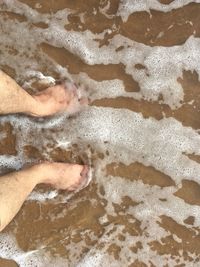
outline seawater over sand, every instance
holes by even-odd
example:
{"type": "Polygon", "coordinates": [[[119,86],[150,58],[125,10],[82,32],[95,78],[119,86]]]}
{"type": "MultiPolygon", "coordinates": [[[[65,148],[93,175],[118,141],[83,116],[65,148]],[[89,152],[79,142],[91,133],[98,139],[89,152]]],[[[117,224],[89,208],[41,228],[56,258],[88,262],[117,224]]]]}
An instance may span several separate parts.
{"type": "MultiPolygon", "coordinates": [[[[199,45],[200,1],[159,1],[155,0],[147,1],[112,0],[96,1],[63,1],[0,0],[0,68],[17,80],[25,89],[32,93],[36,92],[59,80],[66,78],[82,85],[91,99],[91,105],[77,116],[69,118],[65,115],[46,120],[37,120],[21,116],[9,116],[0,118],[0,154],[1,172],[20,168],[24,165],[42,159],[67,162],[81,162],[89,157],[95,169],[95,174],[92,182],[87,188],[75,195],[59,194],[50,188],[40,186],[31,194],[14,220],[0,235],[0,257],[13,260],[20,266],[71,266],[117,266],[137,267],[142,266],[200,266],[199,233],[200,215],[200,135],[200,105],[199,90],[200,58],[199,45]]],[[[2,260],[2,266],[15,266],[14,262],[6,262],[2,260]]]]}

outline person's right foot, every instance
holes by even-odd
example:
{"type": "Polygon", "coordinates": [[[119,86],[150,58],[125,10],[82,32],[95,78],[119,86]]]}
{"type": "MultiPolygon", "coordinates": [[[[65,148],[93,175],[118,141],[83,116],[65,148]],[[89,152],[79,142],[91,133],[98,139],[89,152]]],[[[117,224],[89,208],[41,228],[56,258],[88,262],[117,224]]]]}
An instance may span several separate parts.
{"type": "Polygon", "coordinates": [[[71,164],[63,163],[43,163],[39,165],[39,169],[37,170],[38,174],[38,176],[42,177],[41,182],[42,183],[51,184],[54,188],[64,190],[70,191],[74,191],[84,187],[88,184],[88,182],[89,176],[88,178],[89,167],[86,165],[71,164]]]}

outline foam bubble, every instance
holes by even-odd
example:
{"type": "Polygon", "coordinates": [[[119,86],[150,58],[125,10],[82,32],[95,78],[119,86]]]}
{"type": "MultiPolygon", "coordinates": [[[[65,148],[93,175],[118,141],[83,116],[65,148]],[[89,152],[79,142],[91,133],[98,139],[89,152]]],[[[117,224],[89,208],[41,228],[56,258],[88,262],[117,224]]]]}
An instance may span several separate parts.
{"type": "Polygon", "coordinates": [[[128,94],[137,99],[143,97],[148,100],[152,100],[156,101],[162,94],[164,103],[168,104],[172,109],[180,106],[184,96],[182,87],[177,80],[178,77],[182,77],[182,71],[187,70],[196,71],[199,75],[200,61],[198,50],[200,40],[191,36],[184,45],[169,47],[149,47],[130,40],[122,35],[117,35],[111,40],[109,45],[99,48],[99,43],[93,39],[103,39],[103,33],[96,35],[88,31],[82,32],[66,31],[63,24],[56,24],[53,18],[50,19],[48,29],[29,28],[27,22],[20,23],[18,22],[14,23],[4,22],[4,18],[0,18],[1,22],[4,26],[5,33],[2,33],[0,46],[3,54],[0,60],[0,64],[15,67],[18,77],[25,79],[24,84],[27,85],[26,81],[30,79],[30,74],[36,78],[39,77],[48,82],[54,82],[53,78],[43,76],[36,70],[43,66],[48,66],[49,70],[54,69],[63,72],[62,76],[70,77],[67,71],[60,66],[40,50],[38,50],[39,44],[46,42],[57,47],[63,47],[80,57],[85,62],[91,65],[100,64],[117,64],[122,63],[125,67],[126,72],[131,75],[139,84],[141,91],[137,93],[128,94]],[[10,55],[10,48],[15,42],[15,49],[19,52],[14,55],[10,55]],[[144,65],[145,69],[138,70],[132,66],[139,63],[144,65]],[[121,46],[125,46],[123,50],[116,52],[116,49],[121,46]],[[8,37],[7,32],[10,32],[12,38],[8,37]],[[36,58],[40,58],[40,67],[36,58]],[[18,37],[24,35],[24,40],[18,37]],[[18,62],[24,62],[20,66],[18,62]]]}
{"type": "Polygon", "coordinates": [[[48,200],[53,199],[58,195],[58,191],[56,190],[51,190],[53,191],[42,193],[36,192],[34,191],[29,195],[28,200],[36,200],[42,202],[48,200]]]}
{"type": "Polygon", "coordinates": [[[144,0],[122,0],[121,2],[120,0],[119,8],[117,14],[121,16],[123,20],[123,21],[127,21],[128,18],[132,13],[144,11],[150,12],[151,8],[152,10],[156,10],[164,12],[168,12],[174,9],[177,9],[187,5],[190,3],[200,3],[200,1],[198,0],[175,0],[168,4],[167,5],[163,4],[156,0],[150,0],[152,1],[144,0]]]}
{"type": "MultiPolygon", "coordinates": [[[[62,116],[55,120],[44,121],[36,125],[36,121],[28,118],[12,116],[3,118],[1,122],[9,122],[14,126],[19,148],[27,144],[32,145],[40,150],[41,146],[41,140],[36,139],[38,135],[43,135],[43,146],[53,143],[55,139],[58,144],[66,140],[67,144],[74,143],[79,140],[83,142],[91,143],[99,149],[109,149],[114,154],[114,149],[120,149],[121,153],[115,155],[115,159],[128,164],[136,160],[146,165],[150,165],[172,177],[178,183],[183,179],[191,179],[199,181],[199,164],[191,160],[182,153],[194,154],[200,155],[200,137],[196,131],[188,127],[183,127],[181,123],[172,118],[163,119],[159,121],[151,118],[145,120],[141,114],[135,113],[125,109],[119,109],[91,107],[81,113],[78,117],[67,120],[67,116],[62,116]],[[50,127],[57,127],[56,134],[50,132],[50,127]],[[128,154],[129,150],[133,152],[131,155],[128,154]],[[170,160],[171,164],[167,164],[170,160]]],[[[11,162],[15,158],[14,156],[10,158],[11,162]]],[[[2,164],[4,160],[4,156],[2,156],[2,164]]],[[[22,154],[18,156],[22,157],[22,154]]]]}

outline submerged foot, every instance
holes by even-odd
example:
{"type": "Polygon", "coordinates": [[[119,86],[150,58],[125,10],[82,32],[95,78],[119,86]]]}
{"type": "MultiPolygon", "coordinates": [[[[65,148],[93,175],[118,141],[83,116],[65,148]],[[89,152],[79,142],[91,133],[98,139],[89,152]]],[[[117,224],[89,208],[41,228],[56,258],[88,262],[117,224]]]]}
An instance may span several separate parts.
{"type": "Polygon", "coordinates": [[[37,101],[36,109],[31,115],[39,117],[48,116],[61,112],[65,111],[69,113],[69,114],[73,114],[79,112],[83,106],[87,105],[87,99],[85,98],[81,98],[81,96],[79,96],[78,90],[74,84],[70,83],[65,83],[65,84],[53,86],[48,88],[40,93],[32,97],[37,101]]]}
{"type": "Polygon", "coordinates": [[[42,183],[51,184],[54,188],[64,190],[70,191],[74,191],[82,188],[88,185],[89,173],[89,169],[87,165],[70,164],[64,163],[42,163],[39,168],[40,168],[40,172],[43,176],[42,181],[42,183]]]}

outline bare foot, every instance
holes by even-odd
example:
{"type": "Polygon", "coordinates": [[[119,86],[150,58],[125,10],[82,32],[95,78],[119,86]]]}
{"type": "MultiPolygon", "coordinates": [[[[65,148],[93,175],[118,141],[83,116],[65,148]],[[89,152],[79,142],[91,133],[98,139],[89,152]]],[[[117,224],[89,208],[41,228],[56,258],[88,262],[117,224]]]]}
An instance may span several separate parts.
{"type": "Polygon", "coordinates": [[[41,163],[39,167],[38,173],[40,172],[43,176],[41,182],[42,183],[51,184],[54,188],[64,190],[72,191],[83,188],[84,187],[88,184],[88,173],[89,169],[87,165],[70,164],[64,163],[41,163]]]}
{"type": "Polygon", "coordinates": [[[78,91],[76,87],[73,83],[65,83],[65,84],[53,86],[48,88],[40,93],[32,97],[37,101],[37,104],[35,110],[31,114],[31,115],[39,117],[48,116],[61,112],[66,111],[70,114],[72,114],[76,113],[80,111],[82,107],[88,103],[86,98],[82,98],[78,95],[78,91]]]}

